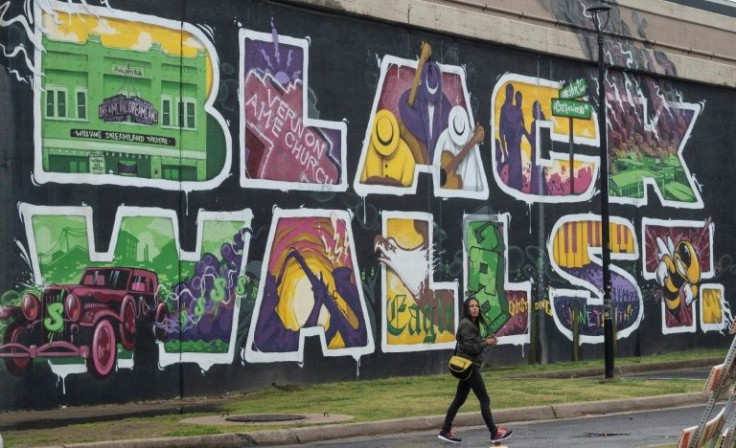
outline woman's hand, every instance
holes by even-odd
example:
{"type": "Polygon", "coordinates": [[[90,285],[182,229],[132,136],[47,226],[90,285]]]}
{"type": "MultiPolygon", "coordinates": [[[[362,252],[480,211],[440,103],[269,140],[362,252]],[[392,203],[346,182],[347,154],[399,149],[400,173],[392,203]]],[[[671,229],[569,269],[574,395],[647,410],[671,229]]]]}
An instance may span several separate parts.
{"type": "Polygon", "coordinates": [[[485,345],[489,346],[493,346],[497,345],[498,341],[497,337],[493,334],[485,339],[484,340],[485,345]]]}

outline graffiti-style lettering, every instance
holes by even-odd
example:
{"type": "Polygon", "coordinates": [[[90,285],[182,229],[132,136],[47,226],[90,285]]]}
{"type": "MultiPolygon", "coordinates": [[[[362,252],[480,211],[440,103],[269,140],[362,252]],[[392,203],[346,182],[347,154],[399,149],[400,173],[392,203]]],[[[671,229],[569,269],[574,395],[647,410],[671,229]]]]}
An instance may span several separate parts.
{"type": "MultiPolygon", "coordinates": [[[[197,363],[205,370],[215,363],[232,363],[240,303],[235,293],[238,276],[242,276],[250,240],[249,228],[252,215],[249,210],[234,212],[214,212],[200,211],[197,230],[197,252],[180,250],[178,222],[175,210],[119,206],[108,252],[97,252],[93,244],[92,209],[88,207],[50,207],[21,204],[20,209],[28,236],[31,262],[37,282],[61,285],[79,283],[78,265],[91,266],[85,271],[81,287],[104,287],[123,292],[129,290],[134,296],[145,298],[132,310],[142,309],[152,318],[156,318],[156,334],[162,337],[158,342],[160,365],[187,362],[197,363]],[[69,245],[63,257],[53,251],[61,247],[60,240],[69,245]],[[112,268],[117,266],[136,266],[136,269],[112,268]],[[202,351],[202,340],[208,348],[202,351]]],[[[126,348],[133,347],[135,335],[121,333],[116,337],[126,348]]],[[[55,315],[50,315],[48,324],[57,327],[55,315]]],[[[49,312],[56,311],[57,305],[48,306],[49,312]]]]}
{"type": "Polygon", "coordinates": [[[454,333],[458,320],[456,308],[457,284],[453,282],[433,282],[432,240],[432,215],[418,212],[399,212],[383,211],[383,233],[374,237],[374,248],[381,263],[382,283],[382,312],[383,334],[382,349],[386,352],[400,352],[447,348],[455,345],[454,333]]]}
{"type": "Polygon", "coordinates": [[[724,288],[721,284],[703,283],[700,288],[700,325],[703,332],[714,331],[722,331],[729,326],[729,322],[732,322],[733,318],[730,308],[725,298],[724,288]]]}
{"type": "Polygon", "coordinates": [[[225,293],[225,289],[227,285],[227,280],[221,277],[217,277],[214,282],[214,288],[211,294],[211,300],[217,303],[222,302],[225,298],[226,294],[225,293]]]}
{"type": "Polygon", "coordinates": [[[611,165],[609,194],[612,202],[641,206],[649,203],[647,185],[652,186],[663,205],[678,208],[699,209],[703,207],[701,195],[694,179],[683,157],[683,151],[702,109],[702,105],[666,99],[677,95],[662,95],[659,87],[650,77],[642,83],[636,82],[626,72],[611,75],[611,82],[616,86],[608,93],[608,122],[613,124],[608,134],[611,165]]]}
{"type": "Polygon", "coordinates": [[[238,277],[236,289],[236,294],[240,297],[241,297],[245,296],[246,292],[247,281],[247,277],[243,275],[242,275],[238,277]]]}
{"type": "Polygon", "coordinates": [[[531,282],[513,283],[509,281],[506,266],[508,255],[508,229],[510,217],[507,213],[502,215],[468,215],[463,218],[464,251],[465,297],[475,297],[479,302],[481,310],[488,322],[484,334],[495,334],[499,339],[499,344],[524,344],[529,342],[529,312],[531,296],[531,282]]]}
{"type": "Polygon", "coordinates": [[[240,31],[241,54],[240,63],[241,77],[241,169],[240,178],[242,186],[288,190],[344,191],[348,188],[345,166],[347,129],[344,122],[332,122],[308,118],[307,109],[309,53],[308,41],[287,36],[280,36],[274,27],[271,33],[264,33],[247,30],[240,31]]]}
{"type": "Polygon", "coordinates": [[[551,99],[557,97],[562,83],[555,81],[512,74],[508,74],[501,77],[493,88],[491,128],[495,131],[491,138],[492,148],[492,162],[494,178],[503,191],[515,197],[532,202],[579,202],[589,199],[594,194],[594,182],[600,164],[597,157],[582,154],[600,146],[595,113],[588,119],[571,119],[553,116],[551,109],[551,99]],[[569,143],[570,123],[573,127],[574,156],[567,153],[568,145],[555,146],[554,142],[569,143]],[[546,147],[543,140],[547,131],[551,136],[552,148],[546,147]]]}
{"type": "Polygon", "coordinates": [[[415,194],[419,172],[432,175],[435,196],[487,199],[488,187],[478,145],[485,141],[485,131],[482,125],[474,121],[466,85],[465,72],[463,67],[439,64],[433,60],[431,47],[424,42],[419,61],[384,56],[381,65],[381,73],[354,183],[355,191],[362,196],[377,193],[400,195],[415,194]]]}
{"type": "Polygon", "coordinates": [[[34,71],[34,105],[40,121],[36,123],[34,179],[39,182],[129,185],[188,191],[210,189],[220,184],[230,171],[232,142],[224,117],[212,106],[219,91],[220,76],[218,55],[211,40],[197,27],[189,23],[91,5],[74,5],[58,1],[34,2],[35,32],[41,42],[34,43],[36,64],[46,72],[34,71]],[[189,84],[182,84],[166,75],[176,67],[176,71],[186,72],[189,84]]]}
{"type": "Polygon", "coordinates": [[[304,340],[308,336],[319,336],[324,356],[351,356],[357,359],[362,355],[373,352],[374,344],[365,302],[357,277],[358,270],[349,213],[342,211],[303,209],[284,210],[276,208],[269,235],[254,312],[243,357],[249,362],[302,361],[304,340]]]}
{"type": "MultiPolygon", "coordinates": [[[[554,270],[571,283],[583,289],[550,289],[553,317],[559,331],[572,341],[579,337],[580,343],[601,343],[603,339],[603,319],[602,262],[598,256],[602,249],[600,217],[590,214],[565,216],[556,222],[548,243],[548,253],[554,270]]],[[[611,264],[611,299],[613,308],[614,332],[617,339],[628,337],[639,325],[643,316],[642,295],[635,279],[621,267],[611,264]]],[[[633,225],[621,217],[610,217],[610,239],[611,261],[635,261],[639,253],[633,225]]]]}
{"type": "Polygon", "coordinates": [[[726,302],[722,300],[722,286],[717,284],[709,284],[706,291],[702,291],[702,280],[712,279],[715,273],[713,251],[714,226],[711,221],[663,220],[644,218],[642,222],[642,236],[644,251],[643,274],[645,279],[654,280],[660,289],[661,303],[661,322],[663,334],[695,332],[697,327],[696,311],[698,304],[701,311],[701,330],[706,331],[720,331],[728,326],[731,316],[726,302]],[[709,302],[696,304],[696,299],[706,297],[709,302]],[[719,318],[717,322],[713,320],[715,316],[719,318]]]}
{"type": "Polygon", "coordinates": [[[440,306],[438,307],[427,304],[420,310],[419,306],[415,303],[408,304],[409,298],[405,295],[398,295],[389,301],[388,308],[387,332],[391,335],[397,337],[406,332],[412,336],[418,335],[423,336],[425,343],[433,343],[438,333],[442,333],[453,328],[454,308],[451,304],[446,306],[440,306]]]}
{"type": "Polygon", "coordinates": [[[64,327],[64,321],[63,317],[64,307],[63,303],[59,302],[55,302],[48,305],[47,309],[48,317],[44,319],[44,326],[48,331],[53,333],[61,331],[64,327]]]}
{"type": "Polygon", "coordinates": [[[196,305],[194,310],[194,314],[196,317],[200,317],[204,314],[205,310],[205,306],[206,300],[204,297],[199,297],[197,300],[196,305]]]}
{"type": "Polygon", "coordinates": [[[403,294],[397,295],[389,301],[389,313],[387,324],[387,331],[394,336],[398,336],[403,333],[407,323],[399,323],[400,319],[399,318],[407,309],[406,300],[407,296],[403,294]]]}

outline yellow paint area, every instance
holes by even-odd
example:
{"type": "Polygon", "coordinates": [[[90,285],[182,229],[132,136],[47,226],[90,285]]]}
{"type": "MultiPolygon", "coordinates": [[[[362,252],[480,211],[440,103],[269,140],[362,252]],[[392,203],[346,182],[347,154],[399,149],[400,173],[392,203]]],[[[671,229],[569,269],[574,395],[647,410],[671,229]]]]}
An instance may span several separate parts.
{"type": "Polygon", "coordinates": [[[423,235],[417,231],[415,224],[415,220],[411,219],[388,219],[386,226],[387,238],[393,238],[403,249],[415,249],[428,244],[423,235]]]}
{"type": "Polygon", "coordinates": [[[200,49],[206,53],[206,85],[207,95],[211,92],[213,75],[211,58],[205,47],[204,43],[193,35],[182,30],[141,22],[135,22],[107,17],[99,17],[85,13],[81,11],[73,13],[57,11],[56,18],[44,11],[42,19],[44,33],[49,39],[69,42],[86,43],[90,34],[99,35],[103,46],[138,51],[147,51],[153,42],[160,43],[162,50],[168,54],[173,56],[194,57],[200,49]]]}
{"type": "MultiPolygon", "coordinates": [[[[298,331],[306,325],[307,320],[315,305],[315,298],[311,283],[298,263],[293,259],[289,259],[285,268],[282,282],[278,288],[279,301],[276,310],[285,327],[293,331],[298,331]]],[[[317,324],[326,330],[330,328],[331,319],[345,318],[353,329],[357,329],[359,325],[359,320],[349,308],[344,300],[336,291],[331,265],[324,263],[325,258],[304,255],[307,264],[313,273],[325,283],[333,297],[325,300],[334,300],[343,315],[339,316],[332,316],[324,304],[320,309],[317,324]]],[[[345,344],[342,335],[338,334],[327,342],[329,348],[344,348],[345,344]]]]}
{"type": "MultiPolygon", "coordinates": [[[[311,283],[298,263],[293,259],[289,259],[285,268],[282,282],[278,288],[278,295],[280,299],[277,306],[277,312],[285,327],[293,331],[297,331],[305,325],[308,317],[314,307],[315,301],[311,283]]],[[[319,279],[320,273],[331,292],[335,290],[330,267],[315,257],[305,257],[306,263],[319,279]]],[[[319,324],[327,328],[329,321],[329,314],[323,309],[320,313],[319,324]]]]}
{"type": "Polygon", "coordinates": [[[363,170],[361,174],[361,183],[369,183],[383,185],[402,186],[406,187],[412,185],[414,178],[414,173],[416,162],[411,150],[405,141],[400,136],[401,131],[397,119],[393,113],[388,110],[384,109],[377,112],[374,118],[370,141],[363,170]]]}
{"type": "MultiPolygon", "coordinates": [[[[293,241],[311,272],[324,283],[332,296],[324,300],[333,300],[342,315],[333,317],[325,305],[321,306],[316,324],[327,330],[330,328],[331,319],[345,319],[352,329],[358,329],[361,322],[337,291],[332,271],[337,267],[328,254],[324,244],[316,234],[307,232],[299,232],[297,227],[286,225],[280,225],[276,232],[275,241],[293,241]]],[[[277,290],[279,299],[276,311],[285,327],[293,331],[298,331],[305,326],[307,320],[315,305],[315,298],[311,283],[301,266],[294,258],[288,257],[290,250],[285,250],[278,254],[271,253],[271,257],[277,257],[272,266],[271,274],[278,278],[282,266],[284,266],[282,281],[277,290]]],[[[330,234],[334,234],[333,224],[329,218],[317,218],[313,224],[330,234]]],[[[343,336],[337,333],[335,337],[327,341],[328,348],[345,348],[343,336]]]]}
{"type": "Polygon", "coordinates": [[[702,319],[705,324],[719,324],[723,322],[723,301],[720,289],[703,288],[701,291],[702,309],[702,319]]]}
{"type": "MultiPolygon", "coordinates": [[[[390,269],[386,269],[386,295],[383,299],[387,301],[387,314],[386,318],[390,325],[396,328],[403,328],[402,334],[396,335],[386,332],[387,341],[388,345],[412,345],[424,343],[428,333],[436,334],[435,343],[442,343],[454,341],[454,335],[451,328],[440,332],[437,320],[438,310],[433,309],[433,316],[427,315],[424,311],[425,304],[420,303],[415,299],[399,277],[390,269]]],[[[388,219],[386,225],[386,238],[392,238],[403,248],[408,250],[417,249],[428,245],[424,235],[417,231],[414,219],[388,219]]],[[[413,266],[409,268],[427,270],[429,266],[413,266]]],[[[452,291],[443,291],[447,294],[452,294],[452,291]]],[[[439,290],[434,294],[440,294],[439,290]]]]}
{"type": "MultiPolygon", "coordinates": [[[[515,92],[522,92],[522,109],[524,127],[527,131],[531,131],[531,126],[534,120],[533,109],[534,102],[538,101],[546,120],[554,123],[552,130],[556,135],[569,136],[570,119],[566,117],[556,117],[552,115],[551,104],[552,98],[558,98],[559,88],[518,81],[508,81],[498,87],[494,107],[494,139],[500,140],[500,127],[501,109],[506,99],[506,89],[508,84],[512,85],[515,92]]],[[[597,130],[592,114],[590,119],[574,119],[573,130],[574,136],[594,139],[597,135],[597,130]]],[[[521,142],[522,158],[524,164],[530,163],[531,157],[531,143],[524,137],[521,142]]],[[[574,161],[574,169],[592,165],[589,163],[574,161]]],[[[560,169],[561,162],[556,161],[554,171],[560,169]]],[[[570,163],[566,160],[561,164],[567,167],[570,163]]],[[[511,102],[515,105],[515,98],[511,102]]]]}
{"type": "MultiPolygon", "coordinates": [[[[589,249],[595,247],[602,248],[601,221],[584,220],[575,222],[568,222],[560,226],[553,238],[553,256],[556,263],[562,268],[580,268],[590,264],[589,249]]],[[[628,227],[622,224],[610,223],[609,228],[610,247],[611,253],[621,253],[634,254],[636,251],[634,235],[628,227]]]]}

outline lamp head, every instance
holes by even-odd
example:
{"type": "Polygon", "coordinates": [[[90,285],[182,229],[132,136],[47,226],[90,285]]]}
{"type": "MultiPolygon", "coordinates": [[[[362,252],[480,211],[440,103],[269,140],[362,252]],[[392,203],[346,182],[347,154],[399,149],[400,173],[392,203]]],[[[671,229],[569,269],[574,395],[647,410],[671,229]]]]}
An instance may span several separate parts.
{"type": "Polygon", "coordinates": [[[599,32],[606,28],[608,22],[611,6],[605,3],[601,2],[596,2],[587,8],[586,7],[586,12],[590,13],[595,29],[599,32]],[[601,19],[605,14],[605,23],[601,26],[601,19]]]}

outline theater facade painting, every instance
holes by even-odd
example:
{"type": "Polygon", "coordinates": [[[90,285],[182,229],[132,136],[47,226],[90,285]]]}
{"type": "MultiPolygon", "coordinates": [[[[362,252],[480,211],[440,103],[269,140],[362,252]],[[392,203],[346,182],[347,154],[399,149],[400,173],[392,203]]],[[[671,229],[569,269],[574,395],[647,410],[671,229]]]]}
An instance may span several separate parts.
{"type": "Polygon", "coordinates": [[[41,183],[47,182],[152,186],[164,189],[198,190],[211,188],[222,181],[231,164],[231,137],[223,118],[213,106],[220,80],[218,58],[212,42],[199,28],[187,23],[99,7],[52,1],[43,7],[36,1],[35,59],[40,70],[35,73],[34,83],[40,88],[34,89],[35,149],[34,178],[41,183]]]}

